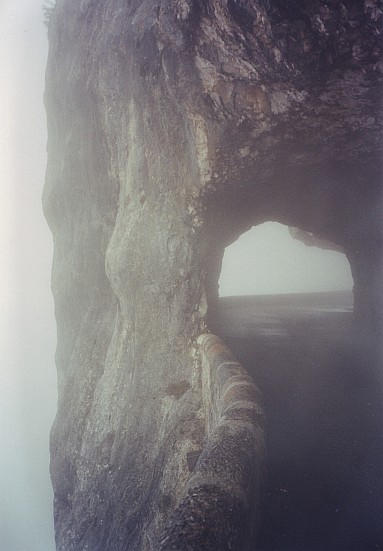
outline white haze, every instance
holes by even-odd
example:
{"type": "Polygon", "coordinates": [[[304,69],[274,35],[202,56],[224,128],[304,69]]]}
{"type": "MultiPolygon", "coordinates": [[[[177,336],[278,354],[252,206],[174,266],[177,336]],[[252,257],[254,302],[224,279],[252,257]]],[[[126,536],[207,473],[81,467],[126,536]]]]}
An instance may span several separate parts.
{"type": "Polygon", "coordinates": [[[56,338],[50,287],[52,239],[42,214],[41,199],[46,159],[46,127],[43,103],[44,75],[47,51],[47,34],[42,22],[43,18],[41,0],[0,0],[0,105],[2,116],[0,131],[0,187],[1,191],[0,240],[2,259],[0,294],[1,308],[0,315],[1,345],[0,386],[0,549],[6,551],[54,551],[52,505],[52,491],[49,476],[49,432],[54,416],[57,402],[54,357],[56,338]]]}
{"type": "Polygon", "coordinates": [[[219,284],[220,297],[227,296],[267,294],[302,293],[352,289],[353,282],[349,263],[345,255],[338,252],[307,246],[298,240],[292,238],[286,226],[272,222],[268,222],[253,228],[244,234],[234,243],[226,248],[224,256],[219,284]]]}
{"type": "MultiPolygon", "coordinates": [[[[42,23],[41,0],[2,0],[0,7],[0,101],[2,116],[0,131],[0,174],[1,190],[0,241],[2,253],[0,322],[1,326],[0,411],[0,548],[5,551],[53,551],[52,492],[49,479],[48,437],[56,406],[56,386],[54,355],[56,337],[50,286],[52,247],[50,233],[43,217],[40,200],[44,178],[46,133],[45,116],[42,100],[47,49],[46,30],[42,23]]],[[[270,225],[264,225],[244,235],[226,254],[220,283],[222,295],[237,295],[350,288],[352,284],[347,262],[342,255],[306,247],[270,225]]]]}

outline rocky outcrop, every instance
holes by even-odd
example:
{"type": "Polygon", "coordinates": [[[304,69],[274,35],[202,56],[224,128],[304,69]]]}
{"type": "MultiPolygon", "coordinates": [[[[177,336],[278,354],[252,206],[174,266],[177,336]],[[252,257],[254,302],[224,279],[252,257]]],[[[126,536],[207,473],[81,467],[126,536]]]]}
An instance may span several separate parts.
{"type": "MultiPolygon", "coordinates": [[[[211,334],[204,334],[197,339],[202,351],[202,376],[204,405],[206,424],[206,439],[195,466],[188,464],[193,472],[188,482],[186,491],[166,525],[160,544],[160,551],[205,549],[213,551],[234,549],[249,550],[254,549],[256,535],[259,527],[260,485],[264,469],[265,449],[264,429],[265,419],[260,391],[221,339],[211,334]]],[[[190,460],[197,455],[190,453],[190,460]]]]}
{"type": "Polygon", "coordinates": [[[43,206],[54,237],[55,248],[52,280],[58,329],[59,410],[52,432],[51,447],[57,545],[59,551],[151,550],[183,494],[190,474],[186,456],[202,448],[206,432],[202,394],[201,361],[195,340],[212,321],[223,249],[251,226],[270,219],[296,227],[343,247],[349,258],[355,282],[355,312],[361,326],[380,334],[382,320],[381,97],[381,42],[382,8],[380,0],[333,2],[318,0],[286,3],[279,1],[110,0],[58,0],[49,24],[50,48],[45,99],[48,117],[48,164],[43,206]]]}
{"type": "Polygon", "coordinates": [[[339,252],[344,253],[344,249],[340,246],[325,240],[319,238],[311,232],[307,232],[298,228],[289,227],[289,233],[293,238],[298,240],[310,247],[316,247],[327,250],[331,250],[339,252]]]}

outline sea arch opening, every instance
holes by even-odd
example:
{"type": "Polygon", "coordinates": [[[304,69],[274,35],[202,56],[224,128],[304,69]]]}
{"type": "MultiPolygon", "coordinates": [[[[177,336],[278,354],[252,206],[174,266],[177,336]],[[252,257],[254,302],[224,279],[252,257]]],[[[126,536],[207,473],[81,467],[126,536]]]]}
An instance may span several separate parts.
{"type": "Polygon", "coordinates": [[[313,235],[295,228],[289,228],[284,224],[269,221],[253,227],[242,235],[225,249],[219,281],[219,297],[231,296],[301,294],[314,293],[337,292],[347,294],[351,303],[353,281],[350,265],[345,254],[336,245],[317,239],[313,235]]]}
{"type": "MultiPolygon", "coordinates": [[[[362,443],[354,446],[355,434],[367,448],[369,441],[376,441],[377,414],[370,411],[376,408],[374,382],[368,375],[361,377],[361,357],[349,338],[352,318],[354,281],[348,259],[339,246],[322,240],[311,233],[273,222],[267,222],[251,228],[225,249],[219,281],[219,302],[216,330],[253,378],[263,394],[267,421],[267,473],[261,503],[261,525],[258,545],[260,550],[279,548],[280,542],[299,550],[307,548],[308,542],[333,541],[337,536],[342,541],[352,541],[353,521],[365,498],[364,483],[356,459],[364,452],[362,443]],[[344,523],[336,529],[331,519],[341,511],[344,516],[344,523]],[[368,407],[358,399],[361,387],[369,396],[368,407]],[[357,496],[352,506],[348,499],[352,492],[357,496]]],[[[363,531],[373,534],[378,519],[362,518],[363,531]]],[[[370,464],[373,470],[378,460],[374,457],[370,464]]],[[[378,500],[377,491],[372,499],[378,500]]]]}

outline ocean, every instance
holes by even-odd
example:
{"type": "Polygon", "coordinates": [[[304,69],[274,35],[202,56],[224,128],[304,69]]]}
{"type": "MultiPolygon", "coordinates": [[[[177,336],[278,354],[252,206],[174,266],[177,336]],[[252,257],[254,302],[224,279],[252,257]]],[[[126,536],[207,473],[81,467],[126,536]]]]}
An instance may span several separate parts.
{"type": "Polygon", "coordinates": [[[327,292],[306,294],[227,297],[220,299],[214,332],[221,336],[251,375],[263,393],[267,419],[267,475],[262,495],[259,551],[383,551],[383,416],[382,412],[383,396],[382,371],[370,346],[353,328],[352,317],[353,301],[351,292],[327,292]]]}

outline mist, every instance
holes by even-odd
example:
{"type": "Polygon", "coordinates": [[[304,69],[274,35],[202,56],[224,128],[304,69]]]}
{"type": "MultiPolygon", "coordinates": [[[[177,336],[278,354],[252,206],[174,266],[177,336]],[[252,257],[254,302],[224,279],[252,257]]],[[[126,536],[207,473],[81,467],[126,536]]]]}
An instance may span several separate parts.
{"type": "Polygon", "coordinates": [[[0,100],[3,116],[2,127],[0,131],[1,151],[0,175],[1,179],[1,243],[3,266],[1,273],[1,353],[2,361],[0,371],[1,404],[0,437],[2,445],[0,464],[0,519],[1,548],[7,551],[53,551],[54,545],[52,502],[53,498],[49,475],[49,433],[55,413],[57,400],[54,358],[56,335],[50,286],[50,277],[52,258],[52,239],[42,213],[41,200],[46,160],[46,124],[43,103],[44,75],[47,52],[47,33],[43,23],[41,0],[26,0],[15,2],[6,0],[1,3],[0,12],[1,81],[0,100]]]}
{"type": "MultiPolygon", "coordinates": [[[[5,0],[0,7],[1,84],[0,100],[5,119],[0,133],[1,145],[1,241],[3,264],[1,275],[1,347],[2,363],[0,372],[1,384],[0,436],[3,450],[0,461],[0,529],[3,549],[7,551],[54,551],[52,492],[49,477],[49,433],[55,414],[57,397],[54,361],[56,334],[50,285],[52,254],[52,239],[42,213],[41,199],[46,159],[46,127],[43,103],[44,73],[47,51],[47,40],[40,0],[23,0],[15,3],[5,0]]],[[[308,247],[291,237],[286,227],[270,223],[251,229],[225,252],[220,283],[220,296],[306,292],[352,289],[352,280],[347,259],[339,253],[308,247]]]]}
{"type": "Polygon", "coordinates": [[[287,227],[281,224],[273,222],[268,222],[252,228],[225,250],[219,284],[220,297],[229,296],[302,293],[352,290],[353,282],[350,266],[345,254],[331,250],[326,250],[313,246],[308,246],[291,236],[287,227]]]}

